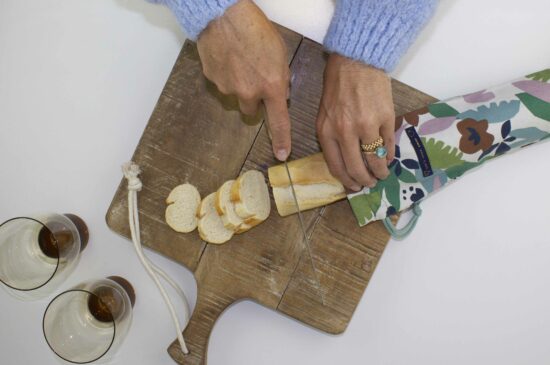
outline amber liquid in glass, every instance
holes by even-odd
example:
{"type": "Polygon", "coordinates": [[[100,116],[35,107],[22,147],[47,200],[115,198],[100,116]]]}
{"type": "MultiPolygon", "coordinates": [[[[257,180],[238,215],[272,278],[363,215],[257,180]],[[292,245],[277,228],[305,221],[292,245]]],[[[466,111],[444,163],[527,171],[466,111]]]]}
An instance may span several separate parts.
{"type": "MultiPolygon", "coordinates": [[[[41,250],[47,257],[55,259],[62,256],[62,252],[67,252],[75,243],[75,238],[69,227],[60,222],[50,222],[47,227],[44,226],[40,231],[38,237],[38,244],[41,250]]],[[[79,233],[81,243],[80,252],[86,247],[89,237],[88,228],[82,219],[75,215],[71,214],[63,214],[68,218],[69,218],[76,227],[79,233]]]]}
{"type": "MultiPolygon", "coordinates": [[[[121,297],[117,293],[114,288],[107,286],[103,286],[96,288],[93,292],[94,295],[90,295],[88,302],[88,308],[91,314],[100,322],[111,322],[123,314],[124,308],[124,304],[121,297]]],[[[135,302],[135,293],[131,284],[124,278],[117,276],[112,276],[107,278],[119,283],[129,296],[132,307],[135,302]]]]}

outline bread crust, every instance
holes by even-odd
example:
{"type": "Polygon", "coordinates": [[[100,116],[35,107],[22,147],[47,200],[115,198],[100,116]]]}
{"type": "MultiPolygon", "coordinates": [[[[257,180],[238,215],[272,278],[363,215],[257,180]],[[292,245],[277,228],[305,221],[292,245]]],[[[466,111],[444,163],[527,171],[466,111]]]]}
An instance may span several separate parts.
{"type": "Polygon", "coordinates": [[[200,194],[197,188],[193,185],[189,183],[185,183],[177,186],[172,189],[169,194],[165,201],[166,204],[169,205],[177,202],[179,200],[176,197],[182,188],[190,187],[198,196],[199,201],[200,203],[200,194]]]}
{"type": "MultiPolygon", "coordinates": [[[[343,192],[335,194],[319,196],[318,198],[311,198],[301,199],[299,193],[297,193],[298,201],[300,206],[300,210],[303,211],[316,208],[327,205],[346,198],[346,194],[343,190],[343,192]]],[[[298,212],[296,206],[293,196],[287,197],[289,195],[284,192],[279,193],[278,189],[286,190],[291,188],[289,187],[285,188],[274,188],[273,190],[276,207],[279,214],[284,217],[298,212]]],[[[312,184],[306,188],[314,190],[318,184],[312,184]]]]}
{"type": "Polygon", "coordinates": [[[238,177],[233,184],[230,190],[230,200],[234,203],[240,202],[241,201],[240,194],[239,189],[240,191],[240,186],[242,179],[242,175],[238,177]]]}
{"type": "Polygon", "coordinates": [[[216,196],[214,204],[216,210],[218,214],[218,215],[222,216],[226,213],[225,212],[222,207],[221,200],[221,192],[220,194],[221,186],[216,192],[216,196]]]}
{"type": "MultiPolygon", "coordinates": [[[[330,172],[322,153],[318,153],[296,160],[287,163],[294,185],[306,185],[322,183],[339,186],[343,186],[330,172]]],[[[279,165],[273,166],[268,169],[268,176],[271,187],[286,187],[290,184],[284,163],[279,165]]]]}
{"type": "Polygon", "coordinates": [[[230,200],[234,203],[235,207],[235,212],[241,219],[245,220],[254,217],[254,213],[250,213],[246,208],[242,200],[240,191],[241,189],[241,185],[245,172],[240,176],[236,179],[231,188],[230,195],[230,200]]]}
{"type": "MultiPolygon", "coordinates": [[[[231,222],[228,217],[227,210],[227,204],[224,205],[222,202],[222,196],[221,192],[223,187],[227,184],[231,184],[229,191],[230,199],[231,197],[231,189],[235,183],[235,180],[228,180],[220,187],[216,193],[216,197],[215,204],[216,210],[222,219],[224,226],[228,229],[233,230],[236,234],[244,224],[245,226],[248,221],[253,218],[242,219],[235,211],[235,214],[240,221],[236,225],[235,222],[231,222]]],[[[233,209],[235,209],[234,202],[230,200],[229,204],[233,204],[233,209]]]]}
{"type": "MultiPolygon", "coordinates": [[[[207,216],[206,208],[204,205],[212,194],[216,194],[216,192],[209,195],[202,200],[200,205],[199,214],[200,217],[197,226],[199,234],[202,240],[212,244],[222,244],[228,241],[233,237],[233,232],[227,239],[223,240],[214,240],[205,233],[202,228],[202,220],[207,216]]],[[[214,206],[216,199],[216,195],[214,195],[214,206]]],[[[214,208],[214,214],[217,214],[217,212],[214,208]]],[[[226,228],[229,232],[231,230],[226,228]]]]}
{"type": "Polygon", "coordinates": [[[246,232],[252,228],[254,226],[248,226],[250,225],[242,224],[236,231],[235,229],[235,234],[241,234],[246,232]]]}
{"type": "Polygon", "coordinates": [[[206,200],[206,198],[202,199],[198,207],[197,212],[197,218],[199,219],[205,216],[206,214],[206,212],[203,212],[203,205],[205,204],[206,200]]]}
{"type": "MultiPolygon", "coordinates": [[[[215,194],[216,194],[214,204],[216,210],[220,216],[221,216],[225,215],[225,211],[223,208],[222,200],[221,195],[221,191],[224,185],[229,183],[233,184],[236,182],[233,180],[228,180],[219,187],[215,194]]],[[[230,195],[231,193],[231,188],[230,190],[230,195]]]]}
{"type": "MultiPolygon", "coordinates": [[[[335,178],[330,173],[328,167],[322,153],[318,153],[307,157],[289,162],[288,165],[296,191],[299,206],[301,211],[312,209],[332,203],[345,198],[346,194],[344,186],[335,178]]],[[[280,164],[269,168],[268,173],[269,181],[273,191],[273,195],[278,213],[283,217],[296,213],[297,209],[292,193],[288,176],[284,164],[280,164]]]]}

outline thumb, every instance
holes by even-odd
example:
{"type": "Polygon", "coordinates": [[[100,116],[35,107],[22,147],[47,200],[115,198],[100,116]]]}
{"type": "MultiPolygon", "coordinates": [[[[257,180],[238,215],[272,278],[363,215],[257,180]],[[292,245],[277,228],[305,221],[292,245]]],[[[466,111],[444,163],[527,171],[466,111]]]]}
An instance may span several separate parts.
{"type": "Polygon", "coordinates": [[[276,158],[281,161],[285,161],[290,154],[291,148],[291,131],[290,120],[288,111],[287,100],[283,95],[275,98],[264,99],[266,118],[271,134],[273,152],[276,158]]]}

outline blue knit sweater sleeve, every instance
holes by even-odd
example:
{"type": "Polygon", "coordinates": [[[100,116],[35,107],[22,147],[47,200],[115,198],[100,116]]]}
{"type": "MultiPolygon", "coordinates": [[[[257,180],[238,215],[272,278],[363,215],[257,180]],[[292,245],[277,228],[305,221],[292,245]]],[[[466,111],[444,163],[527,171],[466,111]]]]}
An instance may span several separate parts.
{"type": "MultiPolygon", "coordinates": [[[[325,46],[328,50],[371,65],[389,72],[393,70],[401,57],[406,51],[433,13],[437,0],[337,0],[335,12],[324,42],[325,46]]],[[[163,4],[169,7],[190,39],[195,40],[210,21],[222,15],[231,6],[239,0],[147,0],[151,2],[163,4]]]]}
{"type": "Polygon", "coordinates": [[[192,40],[196,40],[201,32],[208,24],[212,20],[222,15],[226,9],[238,2],[238,0],[147,0],[150,2],[164,4],[173,12],[187,36],[192,40]]]}
{"type": "Polygon", "coordinates": [[[389,72],[393,70],[401,57],[415,39],[422,28],[431,16],[438,0],[337,0],[334,16],[324,41],[324,45],[328,50],[365,63],[389,72]]]}

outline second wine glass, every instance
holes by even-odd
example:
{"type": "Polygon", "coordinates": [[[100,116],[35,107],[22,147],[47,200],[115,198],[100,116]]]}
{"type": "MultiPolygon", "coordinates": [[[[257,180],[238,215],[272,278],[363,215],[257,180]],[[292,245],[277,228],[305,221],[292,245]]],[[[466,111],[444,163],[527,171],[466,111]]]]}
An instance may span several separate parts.
{"type": "Polygon", "coordinates": [[[48,345],[59,358],[71,363],[84,364],[101,360],[108,361],[120,346],[128,331],[132,320],[132,309],[135,302],[135,293],[131,284],[123,278],[116,276],[112,276],[104,279],[85,282],[56,296],[49,304],[44,314],[43,321],[43,329],[45,338],[48,345]]]}

